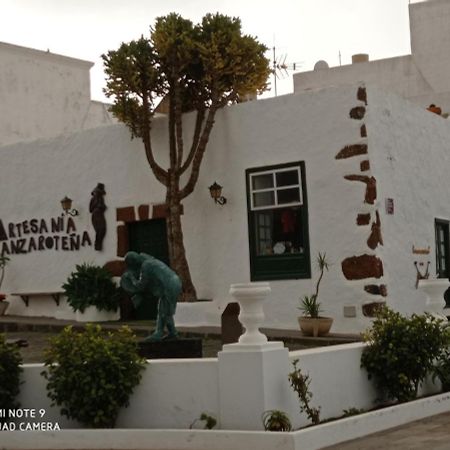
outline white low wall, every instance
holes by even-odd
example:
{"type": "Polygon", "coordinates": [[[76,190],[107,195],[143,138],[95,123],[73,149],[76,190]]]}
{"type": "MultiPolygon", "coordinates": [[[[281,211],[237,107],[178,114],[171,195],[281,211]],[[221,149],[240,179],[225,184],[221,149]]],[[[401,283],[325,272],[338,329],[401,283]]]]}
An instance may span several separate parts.
{"type": "MultiPolygon", "coordinates": [[[[218,418],[220,429],[220,398],[227,398],[227,394],[219,393],[219,364],[228,363],[229,359],[206,358],[204,359],[161,360],[149,361],[140,384],[136,389],[130,400],[130,406],[122,411],[118,418],[117,427],[124,428],[147,428],[154,429],[163,428],[186,429],[203,411],[218,418]]],[[[374,406],[376,395],[372,382],[368,380],[366,372],[360,368],[360,356],[365,344],[357,343],[290,352],[289,356],[290,360],[299,359],[302,372],[311,375],[312,406],[321,406],[321,420],[341,416],[344,410],[352,407],[368,409],[374,406]]],[[[79,428],[79,424],[60,416],[59,408],[51,407],[45,388],[46,381],[40,374],[43,369],[41,364],[24,365],[23,382],[19,399],[22,408],[45,409],[45,417],[34,421],[58,422],[60,428],[79,428]]],[[[284,410],[289,414],[295,428],[309,424],[306,417],[300,414],[297,395],[291,390],[292,395],[285,401],[283,406],[269,404],[267,409],[279,408],[284,410]]],[[[274,373],[270,368],[265,366],[254,378],[256,384],[260,377],[267,378],[274,373]]],[[[240,384],[242,367],[232,367],[234,383],[240,384]]],[[[438,392],[438,386],[430,384],[424,388],[424,393],[438,392]]],[[[288,373],[282,375],[280,386],[288,382],[288,373]]],[[[239,414],[239,405],[231,405],[235,414],[239,414]]],[[[248,417],[236,418],[244,424],[248,417]]],[[[243,401],[247,388],[242,385],[243,401]]]]}

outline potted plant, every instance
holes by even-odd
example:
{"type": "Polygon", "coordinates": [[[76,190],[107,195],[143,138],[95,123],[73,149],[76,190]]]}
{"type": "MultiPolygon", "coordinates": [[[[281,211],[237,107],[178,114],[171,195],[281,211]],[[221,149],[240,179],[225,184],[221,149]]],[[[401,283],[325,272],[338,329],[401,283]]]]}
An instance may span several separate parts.
{"type": "Polygon", "coordinates": [[[298,318],[299,325],[301,330],[304,335],[317,337],[318,336],[322,336],[328,334],[333,322],[332,318],[320,316],[321,311],[321,305],[318,301],[319,289],[325,270],[328,271],[330,265],[326,258],[326,253],[319,253],[317,259],[317,263],[320,273],[316,286],[315,293],[310,296],[305,295],[301,300],[301,305],[297,308],[302,311],[303,315],[298,318]]]}
{"type": "MultiPolygon", "coordinates": [[[[5,268],[10,259],[6,256],[2,255],[0,257],[0,287],[2,285],[5,273],[5,268]]],[[[8,308],[9,304],[10,303],[5,300],[7,295],[0,293],[0,315],[4,315],[7,308],[8,308]]]]}
{"type": "Polygon", "coordinates": [[[109,271],[103,267],[86,264],[76,265],[76,270],[72,272],[63,287],[68,303],[76,314],[76,320],[82,322],[91,322],[115,320],[119,320],[119,290],[115,284],[109,271]]]}

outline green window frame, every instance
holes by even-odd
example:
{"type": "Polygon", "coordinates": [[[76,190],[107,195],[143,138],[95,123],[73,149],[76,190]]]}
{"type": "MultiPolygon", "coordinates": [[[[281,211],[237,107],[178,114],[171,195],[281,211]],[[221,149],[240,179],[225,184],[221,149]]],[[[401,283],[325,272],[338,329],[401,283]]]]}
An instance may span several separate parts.
{"type": "Polygon", "coordinates": [[[449,278],[450,274],[450,269],[449,265],[450,259],[449,236],[449,221],[444,220],[440,219],[435,219],[435,236],[436,258],[436,273],[438,278],[449,278]]]}
{"type": "Polygon", "coordinates": [[[246,177],[250,263],[251,281],[259,281],[311,278],[307,200],[305,166],[304,161],[291,163],[246,169],[246,177]]]}

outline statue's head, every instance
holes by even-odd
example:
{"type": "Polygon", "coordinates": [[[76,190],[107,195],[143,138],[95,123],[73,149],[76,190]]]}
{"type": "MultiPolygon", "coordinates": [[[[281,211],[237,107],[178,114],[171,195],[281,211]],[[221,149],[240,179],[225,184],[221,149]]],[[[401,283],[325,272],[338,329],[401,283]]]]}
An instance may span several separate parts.
{"type": "Polygon", "coordinates": [[[125,256],[125,262],[128,269],[135,272],[140,270],[143,260],[142,256],[136,252],[130,251],[125,256]]]}

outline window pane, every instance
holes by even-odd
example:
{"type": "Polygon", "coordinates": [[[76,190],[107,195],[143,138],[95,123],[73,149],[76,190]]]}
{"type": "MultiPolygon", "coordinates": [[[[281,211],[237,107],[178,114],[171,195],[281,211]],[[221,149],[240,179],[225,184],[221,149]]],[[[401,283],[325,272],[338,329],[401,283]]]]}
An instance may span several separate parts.
{"type": "Polygon", "coordinates": [[[301,212],[300,206],[292,208],[276,208],[266,211],[260,211],[254,212],[255,216],[256,252],[258,256],[265,255],[280,255],[294,253],[300,254],[304,252],[304,244],[302,235],[301,212]]]}
{"type": "Polygon", "coordinates": [[[276,173],[276,182],[278,187],[282,186],[286,186],[297,185],[299,184],[298,170],[293,170],[291,171],[285,171],[276,173]]]}
{"type": "Polygon", "coordinates": [[[294,188],[292,189],[288,189],[278,190],[277,193],[278,204],[285,204],[297,202],[297,203],[300,202],[300,193],[298,188],[294,188]]]}
{"type": "Polygon", "coordinates": [[[253,205],[254,207],[258,207],[269,206],[274,205],[274,192],[272,191],[267,191],[269,192],[265,192],[255,193],[253,195],[253,205]]]}
{"type": "Polygon", "coordinates": [[[252,190],[266,189],[274,187],[273,182],[273,175],[274,174],[270,173],[269,174],[257,175],[252,177],[252,190]]]}

